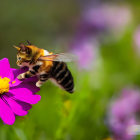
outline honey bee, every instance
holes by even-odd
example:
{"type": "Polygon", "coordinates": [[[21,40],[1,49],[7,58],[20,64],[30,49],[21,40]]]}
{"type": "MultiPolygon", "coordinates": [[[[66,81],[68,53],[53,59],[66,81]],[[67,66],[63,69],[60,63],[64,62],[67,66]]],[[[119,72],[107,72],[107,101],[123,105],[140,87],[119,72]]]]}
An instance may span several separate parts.
{"type": "Polygon", "coordinates": [[[25,66],[29,68],[30,69],[26,72],[19,75],[18,74],[18,79],[21,80],[35,76],[39,77],[38,78],[38,82],[37,80],[36,85],[38,87],[40,87],[49,79],[53,81],[60,87],[70,93],[73,93],[74,89],[74,83],[72,75],[67,66],[65,62],[69,62],[69,61],[73,60],[73,56],[72,56],[69,54],[55,54],[51,53],[46,50],[38,48],[39,47],[32,45],[29,41],[27,46],[22,43],[20,43],[19,46],[13,46],[18,50],[17,55],[17,62],[16,62],[18,66],[23,67],[25,66]]]}

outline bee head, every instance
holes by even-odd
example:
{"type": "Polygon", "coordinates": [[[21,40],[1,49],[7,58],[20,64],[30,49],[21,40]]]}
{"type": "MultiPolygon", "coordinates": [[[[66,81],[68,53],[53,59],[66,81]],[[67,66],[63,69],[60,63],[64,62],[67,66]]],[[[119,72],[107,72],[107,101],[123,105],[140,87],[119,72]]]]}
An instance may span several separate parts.
{"type": "Polygon", "coordinates": [[[20,67],[24,66],[28,66],[30,61],[31,61],[32,57],[32,51],[30,47],[29,46],[28,44],[27,46],[22,43],[20,43],[19,46],[13,46],[18,50],[17,55],[17,62],[16,62],[18,66],[22,66],[20,67]]]}

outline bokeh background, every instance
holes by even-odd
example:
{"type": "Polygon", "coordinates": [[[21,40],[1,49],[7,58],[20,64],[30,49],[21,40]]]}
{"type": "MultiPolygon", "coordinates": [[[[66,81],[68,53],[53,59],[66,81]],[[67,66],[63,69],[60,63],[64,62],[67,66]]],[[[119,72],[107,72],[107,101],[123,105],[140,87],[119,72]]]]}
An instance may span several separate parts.
{"type": "Polygon", "coordinates": [[[40,102],[32,107],[28,115],[24,117],[17,117],[15,124],[11,126],[4,125],[1,120],[0,131],[0,140],[85,140],[139,140],[140,136],[135,134],[135,133],[140,131],[132,129],[132,125],[140,125],[140,118],[139,114],[140,110],[140,28],[140,2],[137,0],[129,1],[115,0],[60,0],[26,0],[22,1],[16,0],[1,0],[0,5],[0,57],[1,59],[5,57],[9,58],[10,63],[12,67],[18,68],[16,65],[16,51],[12,46],[21,43],[25,43],[27,39],[34,45],[52,52],[58,53],[62,52],[71,53],[77,56],[77,61],[67,64],[73,75],[75,83],[75,90],[74,94],[70,94],[57,87],[49,81],[44,84],[39,93],[42,97],[40,102]]]}

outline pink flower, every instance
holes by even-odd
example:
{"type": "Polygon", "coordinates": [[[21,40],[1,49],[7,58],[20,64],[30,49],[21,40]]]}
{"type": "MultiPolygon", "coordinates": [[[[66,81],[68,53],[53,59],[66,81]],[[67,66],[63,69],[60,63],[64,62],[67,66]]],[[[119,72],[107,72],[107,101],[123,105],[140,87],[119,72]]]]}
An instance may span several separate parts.
{"type": "Polygon", "coordinates": [[[87,69],[92,68],[93,64],[95,64],[98,56],[98,52],[99,46],[101,43],[101,41],[111,41],[109,40],[108,39],[109,35],[116,37],[119,37],[130,22],[132,17],[130,8],[126,6],[118,6],[106,4],[101,4],[97,5],[93,4],[87,5],[85,3],[84,7],[85,7],[81,14],[81,15],[77,23],[74,39],[70,45],[70,47],[72,51],[78,58],[78,65],[80,69],[87,69]]]}
{"type": "Polygon", "coordinates": [[[109,125],[112,131],[113,135],[115,138],[115,140],[130,140],[134,139],[135,136],[131,134],[130,134],[129,130],[131,127],[139,124],[136,116],[140,111],[140,92],[138,90],[134,89],[124,89],[122,92],[121,97],[113,101],[110,107],[109,112],[109,125]]]}
{"type": "Polygon", "coordinates": [[[129,23],[130,23],[132,18],[131,9],[127,6],[119,6],[108,4],[102,4],[95,6],[91,5],[87,8],[84,10],[80,24],[81,29],[85,31],[85,28],[89,30],[87,31],[91,33],[91,30],[94,33],[101,32],[103,33],[105,31],[117,32],[117,33],[124,30],[129,23]]]}
{"type": "Polygon", "coordinates": [[[21,70],[10,68],[10,66],[9,62],[7,58],[3,58],[5,59],[0,60],[0,117],[3,121],[5,124],[12,125],[15,121],[15,116],[23,116],[27,114],[29,109],[31,109],[32,106],[29,104],[36,104],[41,98],[41,96],[39,95],[35,95],[34,93],[39,91],[39,87],[38,89],[34,84],[35,80],[34,78],[28,80],[24,80],[23,82],[18,80],[17,77],[20,73],[24,72],[26,70],[21,70]]]}
{"type": "Polygon", "coordinates": [[[133,36],[135,48],[134,48],[137,53],[140,54],[140,26],[138,27],[137,28],[135,32],[134,31],[134,36],[133,36]]]}
{"type": "Polygon", "coordinates": [[[77,60],[79,68],[85,69],[89,69],[92,68],[93,65],[96,59],[97,55],[97,48],[96,50],[97,46],[97,43],[94,42],[93,44],[91,41],[80,41],[79,39],[79,43],[78,41],[76,45],[76,42],[73,46],[73,48],[72,53],[73,53],[77,56],[78,60],[78,62],[77,60]]]}

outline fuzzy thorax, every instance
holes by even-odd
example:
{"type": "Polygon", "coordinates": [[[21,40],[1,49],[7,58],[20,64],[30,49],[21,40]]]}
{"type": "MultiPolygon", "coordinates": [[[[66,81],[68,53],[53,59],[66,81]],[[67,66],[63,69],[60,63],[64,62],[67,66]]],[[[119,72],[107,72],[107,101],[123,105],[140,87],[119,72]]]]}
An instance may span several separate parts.
{"type": "Polygon", "coordinates": [[[9,86],[10,79],[6,77],[2,78],[0,76],[0,94],[2,94],[6,92],[9,92],[9,88],[10,84],[9,86]]]}

